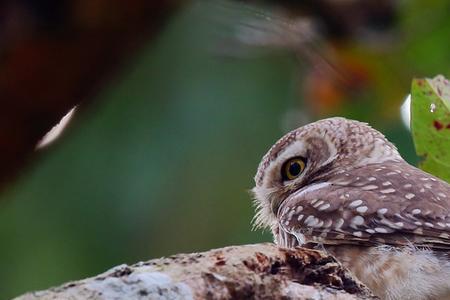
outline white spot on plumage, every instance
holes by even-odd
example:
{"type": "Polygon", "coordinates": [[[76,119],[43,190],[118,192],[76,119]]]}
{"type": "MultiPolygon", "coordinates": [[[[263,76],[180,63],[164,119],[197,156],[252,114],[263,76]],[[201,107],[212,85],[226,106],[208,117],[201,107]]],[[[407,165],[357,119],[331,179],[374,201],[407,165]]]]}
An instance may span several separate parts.
{"type": "Polygon", "coordinates": [[[386,181],[382,183],[383,186],[387,186],[392,184],[390,181],[386,181]]]}
{"type": "Polygon", "coordinates": [[[314,228],[318,228],[322,227],[324,222],[321,220],[316,218],[317,222],[311,226],[314,228]]]}
{"type": "Polygon", "coordinates": [[[367,190],[365,191],[372,190],[379,188],[377,187],[379,186],[374,185],[367,185],[360,188],[363,190],[367,190]]]}
{"type": "Polygon", "coordinates": [[[314,206],[314,204],[318,201],[320,200],[316,198],[317,199],[312,199],[310,202],[310,204],[314,206]]]}
{"type": "Polygon", "coordinates": [[[381,227],[377,227],[373,229],[378,233],[388,233],[388,230],[385,228],[381,227]]]}
{"type": "Polygon", "coordinates": [[[405,183],[404,188],[411,188],[412,186],[412,184],[408,184],[410,183],[406,184],[405,183]]]}
{"type": "Polygon", "coordinates": [[[318,219],[311,215],[307,217],[304,221],[305,225],[313,227],[311,226],[313,226],[319,222],[318,219]]]}
{"type": "Polygon", "coordinates": [[[377,179],[374,177],[369,177],[368,179],[369,183],[370,181],[374,181],[377,179]]]}
{"type": "Polygon", "coordinates": [[[392,188],[388,188],[390,189],[381,190],[380,192],[384,194],[390,193],[394,193],[396,190],[392,188]]]}
{"type": "Polygon", "coordinates": [[[316,208],[323,204],[325,202],[322,200],[319,201],[314,203],[313,206],[314,207],[316,208]]]}
{"type": "Polygon", "coordinates": [[[424,222],[424,225],[428,227],[432,228],[435,226],[433,224],[428,222],[424,222]]]}
{"type": "Polygon", "coordinates": [[[331,205],[328,203],[327,203],[323,205],[318,208],[319,211],[322,211],[328,209],[331,205]]]}
{"type": "Polygon", "coordinates": [[[414,209],[410,212],[414,215],[416,215],[421,213],[421,210],[419,209],[414,209]]]}
{"type": "Polygon", "coordinates": [[[360,206],[356,208],[356,211],[360,213],[364,213],[367,212],[368,208],[367,206],[360,206]]]}
{"type": "Polygon", "coordinates": [[[349,205],[350,208],[354,208],[360,206],[363,202],[363,201],[359,199],[357,200],[352,201],[349,205]]]}
{"type": "Polygon", "coordinates": [[[405,198],[409,200],[410,199],[414,198],[415,196],[415,194],[411,193],[409,193],[405,195],[405,198]]]}
{"type": "Polygon", "coordinates": [[[363,233],[360,231],[356,231],[352,233],[354,234],[353,235],[357,237],[362,237],[363,233]]]}
{"type": "Polygon", "coordinates": [[[395,222],[397,223],[393,223],[398,227],[403,227],[404,225],[404,223],[402,222],[395,222]]]}
{"type": "Polygon", "coordinates": [[[295,212],[296,211],[292,209],[292,210],[289,211],[287,215],[288,217],[288,219],[292,219],[293,216],[295,212]]]}
{"type": "Polygon", "coordinates": [[[336,221],[335,225],[335,229],[337,230],[341,228],[344,223],[344,220],[341,218],[340,218],[336,221]]]}
{"type": "Polygon", "coordinates": [[[304,215],[302,214],[300,214],[297,218],[298,221],[301,221],[303,219],[304,215]]]}
{"type": "Polygon", "coordinates": [[[423,229],[419,227],[420,228],[417,228],[412,232],[419,235],[421,235],[423,234],[423,229]]]}
{"type": "Polygon", "coordinates": [[[381,215],[383,215],[387,213],[388,209],[386,208],[381,208],[377,210],[377,213],[381,215]]]}
{"type": "Polygon", "coordinates": [[[355,216],[356,217],[353,217],[351,222],[353,222],[351,223],[357,226],[363,225],[364,223],[364,218],[361,216],[355,216]]]}

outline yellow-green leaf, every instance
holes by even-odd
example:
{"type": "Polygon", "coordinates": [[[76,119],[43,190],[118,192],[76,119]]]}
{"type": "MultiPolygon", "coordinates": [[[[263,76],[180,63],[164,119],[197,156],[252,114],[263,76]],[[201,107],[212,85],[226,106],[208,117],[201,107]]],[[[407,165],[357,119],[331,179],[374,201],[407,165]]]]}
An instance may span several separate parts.
{"type": "Polygon", "coordinates": [[[423,158],[420,167],[424,170],[449,182],[450,182],[450,83],[444,76],[439,75],[432,79],[414,79],[412,83],[412,90],[411,95],[412,99],[411,106],[411,127],[415,146],[417,154],[423,158]]]}

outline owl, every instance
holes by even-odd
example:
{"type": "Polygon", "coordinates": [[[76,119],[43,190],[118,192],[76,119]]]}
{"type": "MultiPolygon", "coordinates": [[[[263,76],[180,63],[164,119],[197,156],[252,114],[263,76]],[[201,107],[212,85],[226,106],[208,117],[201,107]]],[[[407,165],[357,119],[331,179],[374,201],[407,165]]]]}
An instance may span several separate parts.
{"type": "Polygon", "coordinates": [[[408,164],[399,154],[395,146],[376,130],[361,122],[336,117],[318,121],[289,132],[274,144],[263,158],[257,171],[253,192],[257,209],[254,222],[257,227],[267,227],[271,229],[276,244],[281,247],[289,247],[317,245],[334,256],[381,299],[450,299],[450,185],[443,181],[408,164]]]}

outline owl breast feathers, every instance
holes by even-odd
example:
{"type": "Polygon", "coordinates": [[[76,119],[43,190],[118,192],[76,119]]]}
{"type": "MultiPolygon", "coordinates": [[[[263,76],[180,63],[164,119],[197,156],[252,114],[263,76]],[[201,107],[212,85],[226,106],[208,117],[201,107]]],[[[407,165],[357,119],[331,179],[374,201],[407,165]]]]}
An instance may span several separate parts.
{"type": "MultiPolygon", "coordinates": [[[[380,133],[364,123],[340,118],[331,118],[312,123],[288,133],[275,143],[261,161],[255,179],[256,185],[253,190],[257,211],[255,220],[257,226],[271,228],[276,243],[283,247],[291,247],[311,242],[327,245],[332,249],[340,245],[359,247],[397,247],[396,251],[402,247],[408,247],[410,253],[411,248],[444,251],[450,250],[450,185],[445,182],[406,163],[399,154],[395,146],[380,133]]],[[[397,297],[386,297],[386,299],[402,299],[397,297]]],[[[449,275],[450,271],[448,260],[446,261],[449,275]]]]}

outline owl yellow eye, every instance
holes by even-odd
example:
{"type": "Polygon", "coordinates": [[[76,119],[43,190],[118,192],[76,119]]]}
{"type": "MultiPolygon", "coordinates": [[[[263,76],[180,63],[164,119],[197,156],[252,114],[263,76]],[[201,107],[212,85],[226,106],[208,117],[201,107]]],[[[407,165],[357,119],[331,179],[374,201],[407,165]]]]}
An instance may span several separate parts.
{"type": "Polygon", "coordinates": [[[282,177],[284,181],[288,180],[292,180],[298,177],[304,170],[306,166],[306,161],[304,158],[300,157],[296,157],[291,159],[284,163],[284,164],[281,171],[282,173],[282,177]]]}

